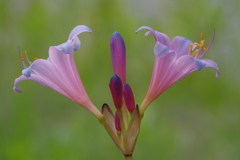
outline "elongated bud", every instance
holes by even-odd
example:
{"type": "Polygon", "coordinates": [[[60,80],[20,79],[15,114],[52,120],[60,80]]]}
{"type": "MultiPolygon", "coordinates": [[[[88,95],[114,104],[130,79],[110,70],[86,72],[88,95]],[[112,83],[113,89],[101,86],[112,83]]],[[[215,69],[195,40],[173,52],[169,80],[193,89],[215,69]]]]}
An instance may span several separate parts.
{"type": "Polygon", "coordinates": [[[115,127],[117,131],[118,134],[121,134],[122,129],[121,126],[120,118],[117,112],[116,111],[115,118],[115,127]]]}
{"type": "Polygon", "coordinates": [[[116,108],[118,110],[120,110],[122,106],[123,97],[122,90],[122,82],[119,76],[115,75],[111,78],[109,86],[111,91],[113,100],[116,108]]]}
{"type": "Polygon", "coordinates": [[[126,49],[124,41],[120,34],[116,32],[115,31],[112,35],[110,42],[111,55],[113,68],[114,72],[114,74],[117,74],[121,79],[123,83],[126,81],[126,49]]]}
{"type": "Polygon", "coordinates": [[[135,102],[133,93],[131,88],[128,83],[124,83],[123,92],[123,94],[127,108],[131,115],[132,115],[135,109],[135,102]]]}

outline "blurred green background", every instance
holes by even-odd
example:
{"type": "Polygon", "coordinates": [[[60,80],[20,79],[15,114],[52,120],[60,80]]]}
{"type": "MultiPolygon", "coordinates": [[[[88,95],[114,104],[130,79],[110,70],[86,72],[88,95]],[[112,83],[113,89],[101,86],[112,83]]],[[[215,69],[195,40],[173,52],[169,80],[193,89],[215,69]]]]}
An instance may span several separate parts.
{"type": "Polygon", "coordinates": [[[240,22],[240,2],[236,0],[225,1],[213,0],[192,1],[184,0],[120,0],[77,0],[73,1],[59,0],[0,0],[0,25],[1,71],[0,140],[0,160],[82,160],[95,159],[104,160],[109,159],[122,160],[123,157],[97,119],[86,110],[58,93],[31,81],[23,81],[18,87],[24,89],[22,94],[12,91],[14,79],[21,75],[22,67],[18,57],[17,46],[21,46],[21,51],[28,50],[30,60],[35,57],[44,58],[48,57],[48,48],[65,42],[71,30],[77,25],[84,24],[92,29],[93,33],[84,33],[79,36],[82,43],[81,49],[76,52],[75,58],[82,80],[89,95],[96,106],[100,109],[103,103],[108,103],[113,109],[113,104],[108,86],[110,78],[113,74],[110,58],[109,43],[111,35],[114,31],[118,31],[124,39],[127,47],[127,81],[132,87],[137,104],[141,103],[147,91],[152,72],[154,59],[153,48],[155,43],[153,36],[143,37],[144,31],[134,34],[135,30],[144,25],[149,26],[156,30],[166,33],[171,38],[178,35],[199,42],[199,33],[203,32],[208,43],[210,42],[214,27],[216,31],[215,41],[211,49],[205,57],[218,63],[221,74],[219,78],[215,78],[215,69],[207,68],[201,71],[197,71],[184,78],[169,89],[147,109],[142,123],[140,133],[133,156],[135,160],[157,159],[172,160],[240,160],[240,154],[240,75],[238,70],[240,66],[239,62],[240,22]]]}

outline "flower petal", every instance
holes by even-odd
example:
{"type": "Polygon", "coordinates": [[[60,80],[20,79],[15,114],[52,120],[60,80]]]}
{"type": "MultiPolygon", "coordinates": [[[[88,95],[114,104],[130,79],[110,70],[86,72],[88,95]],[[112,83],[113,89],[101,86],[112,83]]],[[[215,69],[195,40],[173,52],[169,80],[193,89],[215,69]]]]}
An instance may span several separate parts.
{"type": "MultiPolygon", "coordinates": [[[[157,41],[157,36],[155,31],[151,28],[147,26],[143,26],[141,27],[134,32],[137,33],[141,30],[144,29],[145,29],[150,31],[153,35],[156,41],[157,41]]],[[[146,36],[149,34],[145,35],[147,34],[144,35],[146,36]]]]}
{"type": "Polygon", "coordinates": [[[206,62],[203,60],[198,59],[194,58],[196,63],[196,66],[198,70],[202,70],[206,65],[206,62]]]}
{"type": "Polygon", "coordinates": [[[72,95],[75,95],[78,100],[81,100],[82,105],[86,106],[85,101],[88,102],[88,97],[83,85],[79,77],[78,71],[77,71],[73,56],[73,54],[64,54],[55,47],[50,47],[49,50],[49,56],[51,60],[51,62],[54,66],[58,72],[61,77],[58,78],[60,78],[63,85],[67,87],[68,91],[70,91],[72,95]]]}
{"type": "Polygon", "coordinates": [[[55,47],[65,54],[69,54],[73,52],[74,51],[74,47],[72,47],[71,41],[68,40],[68,41],[57,46],[55,47]]]}
{"type": "MultiPolygon", "coordinates": [[[[171,42],[169,38],[166,34],[156,31],[155,32],[158,43],[159,42],[163,44],[170,48],[171,46],[171,42]]],[[[146,36],[150,33],[152,33],[150,31],[148,32],[146,32],[145,35],[146,36]]]]}
{"type": "Polygon", "coordinates": [[[80,26],[76,26],[71,32],[68,38],[70,40],[75,39],[73,38],[78,37],[76,36],[83,32],[92,32],[92,30],[86,26],[84,25],[78,25],[80,26]]]}
{"type": "Polygon", "coordinates": [[[182,37],[177,36],[173,38],[172,43],[171,49],[177,52],[178,56],[176,57],[180,57],[184,55],[188,55],[189,53],[189,51],[190,43],[194,43],[192,41],[187,39],[188,38],[182,37]]]}
{"type": "Polygon", "coordinates": [[[31,66],[30,66],[28,67],[27,68],[22,70],[22,75],[24,75],[26,77],[30,77],[31,75],[32,70],[31,72],[31,66]]]}
{"type": "Polygon", "coordinates": [[[205,67],[212,67],[216,69],[216,77],[219,77],[220,74],[218,66],[214,61],[207,59],[203,59],[201,60],[205,61],[206,65],[205,67]]]}
{"type": "Polygon", "coordinates": [[[68,38],[68,41],[64,43],[57,46],[57,48],[61,51],[66,54],[72,53],[74,51],[78,50],[80,47],[81,42],[80,41],[78,37],[76,36],[83,32],[92,32],[91,29],[84,25],[78,25],[80,26],[76,26],[71,32],[68,38]]]}
{"type": "Polygon", "coordinates": [[[157,41],[154,48],[154,53],[156,56],[163,57],[172,52],[175,52],[170,49],[170,48],[163,44],[158,41],[157,41]]]}

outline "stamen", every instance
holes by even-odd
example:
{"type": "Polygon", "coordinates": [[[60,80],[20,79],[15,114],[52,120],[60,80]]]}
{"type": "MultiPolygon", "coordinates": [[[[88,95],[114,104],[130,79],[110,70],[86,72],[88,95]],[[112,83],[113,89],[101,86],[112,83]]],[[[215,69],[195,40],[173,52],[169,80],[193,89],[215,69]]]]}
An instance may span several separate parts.
{"type": "Polygon", "coordinates": [[[191,55],[192,53],[193,43],[190,43],[189,52],[191,55]]]}
{"type": "Polygon", "coordinates": [[[28,63],[31,64],[27,54],[27,52],[24,54],[26,54],[26,58],[28,63]]]}
{"type": "Polygon", "coordinates": [[[196,55],[199,51],[197,48],[191,55],[193,56],[191,57],[195,57],[196,55]]]}
{"type": "Polygon", "coordinates": [[[28,54],[28,52],[26,51],[23,52],[26,54],[28,54]]]}
{"type": "Polygon", "coordinates": [[[24,57],[21,55],[20,54],[21,59],[20,57],[20,61],[24,61],[24,57]]]}
{"type": "Polygon", "coordinates": [[[200,48],[201,48],[201,45],[195,42],[194,44],[200,48]]]}
{"type": "Polygon", "coordinates": [[[200,38],[204,38],[204,34],[202,32],[200,35],[200,38]]]}
{"type": "Polygon", "coordinates": [[[21,60],[23,67],[24,65],[25,70],[27,68],[26,64],[24,62],[24,58],[21,53],[20,48],[20,46],[18,46],[18,53],[20,58],[20,62],[21,60]]]}
{"type": "Polygon", "coordinates": [[[201,46],[202,51],[204,48],[204,46],[205,40],[201,40],[200,42],[201,46]]]}
{"type": "Polygon", "coordinates": [[[34,60],[40,59],[38,58],[34,58],[34,60]]]}

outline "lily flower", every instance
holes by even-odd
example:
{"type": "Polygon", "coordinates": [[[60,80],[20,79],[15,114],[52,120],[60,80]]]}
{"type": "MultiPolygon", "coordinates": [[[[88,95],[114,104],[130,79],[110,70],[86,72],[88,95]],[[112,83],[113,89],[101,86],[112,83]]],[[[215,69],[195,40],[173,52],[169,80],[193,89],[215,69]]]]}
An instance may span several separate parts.
{"type": "MultiPolygon", "coordinates": [[[[190,40],[184,37],[177,36],[170,40],[168,36],[160,32],[156,31],[149,27],[145,26],[138,28],[137,33],[143,29],[150,30],[144,35],[146,36],[151,33],[152,33],[156,41],[154,48],[154,54],[156,55],[152,77],[148,91],[140,107],[140,111],[141,115],[142,115],[151,102],[161,95],[162,93],[174,84],[181,79],[196,70],[201,70],[206,67],[212,67],[216,69],[216,77],[220,76],[219,75],[219,71],[218,66],[214,61],[207,59],[202,59],[207,52],[210,48],[214,40],[215,30],[213,35],[212,40],[206,50],[204,46],[206,40],[201,40],[200,43],[194,43],[190,40]]],[[[201,38],[203,38],[203,34],[201,34],[201,38]]]]}
{"type": "Polygon", "coordinates": [[[22,90],[17,87],[19,82],[26,80],[31,80],[36,82],[44,86],[54,90],[65,96],[81,106],[85,108],[95,115],[100,121],[104,121],[104,117],[101,112],[97,109],[91,101],[86,92],[81,80],[75,63],[74,56],[74,52],[80,48],[80,41],[78,37],[77,37],[80,33],[85,32],[91,32],[91,29],[83,25],[79,25],[74,28],[71,32],[68,38],[67,42],[57,46],[51,46],[49,49],[49,57],[46,59],[36,59],[33,63],[29,61],[26,54],[26,58],[29,63],[29,67],[25,64],[24,59],[19,50],[20,61],[21,60],[24,67],[23,71],[21,76],[16,79],[15,80],[13,89],[18,92],[22,92],[22,90]]]}

